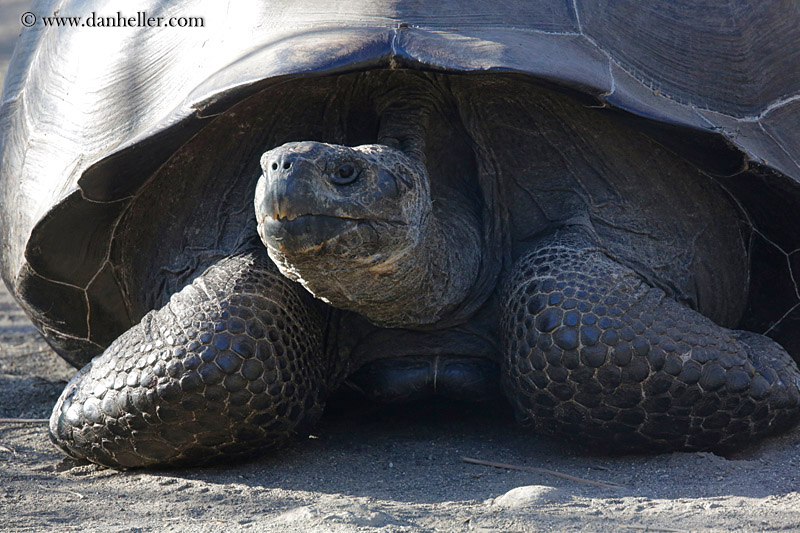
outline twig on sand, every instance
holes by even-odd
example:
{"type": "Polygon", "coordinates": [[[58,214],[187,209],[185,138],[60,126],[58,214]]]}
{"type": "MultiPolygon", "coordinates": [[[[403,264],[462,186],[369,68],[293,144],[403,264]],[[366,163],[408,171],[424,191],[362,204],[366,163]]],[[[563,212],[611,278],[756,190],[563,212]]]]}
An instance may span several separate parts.
{"type": "Polygon", "coordinates": [[[49,419],[43,418],[4,418],[0,417],[0,424],[12,424],[16,423],[23,424],[45,424],[49,423],[49,419]]]}
{"type": "Polygon", "coordinates": [[[60,488],[55,488],[47,487],[39,484],[39,488],[46,491],[52,491],[72,495],[82,500],[86,498],[86,496],[76,491],[68,489],[60,488]]]}
{"type": "Polygon", "coordinates": [[[506,469],[524,471],[547,474],[580,483],[607,488],[624,488],[624,486],[610,482],[604,482],[589,480],[573,476],[548,469],[543,468],[515,465],[481,460],[465,457],[461,457],[462,461],[469,463],[506,469]]]}
{"type": "Polygon", "coordinates": [[[85,499],[87,497],[82,494],[78,492],[72,490],[64,489],[57,489],[57,492],[65,493],[66,494],[70,494],[76,497],[81,500],[85,499]]]}
{"type": "Polygon", "coordinates": [[[628,526],[623,526],[625,529],[658,533],[687,533],[688,530],[669,528],[659,527],[644,526],[626,525],[628,526]]]}

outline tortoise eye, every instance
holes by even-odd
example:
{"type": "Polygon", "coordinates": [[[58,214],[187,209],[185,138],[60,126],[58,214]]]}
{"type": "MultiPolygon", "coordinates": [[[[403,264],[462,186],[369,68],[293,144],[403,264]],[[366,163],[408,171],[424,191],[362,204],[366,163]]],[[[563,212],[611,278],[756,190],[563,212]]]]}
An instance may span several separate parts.
{"type": "Polygon", "coordinates": [[[347,179],[351,177],[355,171],[355,166],[351,163],[346,163],[339,168],[338,173],[340,178],[347,179]]]}
{"type": "Polygon", "coordinates": [[[345,185],[351,183],[357,179],[359,173],[357,167],[352,162],[346,162],[338,168],[333,176],[333,181],[340,185],[345,185]]]}

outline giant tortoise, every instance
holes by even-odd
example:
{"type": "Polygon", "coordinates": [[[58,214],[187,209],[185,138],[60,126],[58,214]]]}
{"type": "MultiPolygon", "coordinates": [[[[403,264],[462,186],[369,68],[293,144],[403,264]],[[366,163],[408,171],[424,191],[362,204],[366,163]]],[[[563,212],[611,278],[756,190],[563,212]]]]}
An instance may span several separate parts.
{"type": "MultiPolygon", "coordinates": [[[[3,92],[0,191],[3,279],[55,351],[81,369],[68,384],[50,419],[51,438],[70,455],[117,467],[196,463],[259,454],[307,434],[332,393],[344,382],[371,398],[388,402],[438,397],[498,401],[493,391],[501,388],[521,420],[537,431],[612,452],[733,449],[792,426],[800,414],[800,374],[789,353],[800,354],[798,266],[800,185],[800,11],[795,2],[742,0],[478,2],[379,0],[228,2],[156,2],[138,9],[164,20],[165,27],[81,28],[36,24],[21,35],[3,92]],[[169,28],[168,21],[201,16],[202,23],[169,28]]],[[[38,16],[104,16],[99,1],[44,2],[33,9],[38,16]]]]}

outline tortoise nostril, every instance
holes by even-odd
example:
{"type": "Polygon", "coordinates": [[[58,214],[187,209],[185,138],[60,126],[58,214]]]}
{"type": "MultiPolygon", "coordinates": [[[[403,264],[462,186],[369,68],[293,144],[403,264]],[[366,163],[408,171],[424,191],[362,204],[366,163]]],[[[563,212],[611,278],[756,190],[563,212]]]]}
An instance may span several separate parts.
{"type": "Polygon", "coordinates": [[[288,170],[291,166],[291,162],[289,161],[285,161],[283,165],[283,169],[287,169],[288,170]]]}
{"type": "Polygon", "coordinates": [[[277,170],[278,168],[278,164],[275,162],[273,162],[271,166],[272,170],[277,170]]]}

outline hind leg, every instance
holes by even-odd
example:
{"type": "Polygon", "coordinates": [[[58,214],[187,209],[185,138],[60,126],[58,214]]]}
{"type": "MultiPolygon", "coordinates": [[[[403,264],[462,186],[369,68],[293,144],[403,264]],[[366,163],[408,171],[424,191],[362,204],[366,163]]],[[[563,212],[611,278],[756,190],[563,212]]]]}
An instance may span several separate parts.
{"type": "Polygon", "coordinates": [[[781,346],[762,335],[723,328],[650,286],[632,270],[617,263],[580,232],[558,234],[541,242],[537,250],[519,260],[506,284],[506,309],[501,323],[505,337],[504,389],[520,415],[542,433],[569,437],[590,446],[611,451],[634,451],[728,449],[792,426],[800,413],[800,374],[794,362],[781,346]]]}
{"type": "Polygon", "coordinates": [[[323,353],[323,321],[311,296],[279,274],[263,250],[255,250],[220,261],[170,299],[166,306],[145,316],[142,321],[121,336],[72,379],[56,405],[50,423],[51,439],[70,455],[117,468],[180,463],[199,463],[226,457],[252,455],[283,444],[292,436],[305,434],[321,413],[332,370],[323,353]]]}

